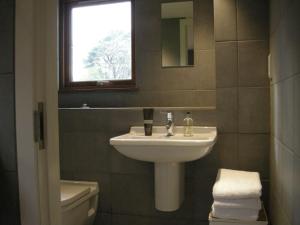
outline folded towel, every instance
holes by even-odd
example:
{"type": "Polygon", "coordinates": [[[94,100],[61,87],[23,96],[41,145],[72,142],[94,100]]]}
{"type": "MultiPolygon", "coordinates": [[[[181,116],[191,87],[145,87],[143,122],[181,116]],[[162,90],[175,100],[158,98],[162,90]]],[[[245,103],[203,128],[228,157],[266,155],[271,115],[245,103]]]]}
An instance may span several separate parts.
{"type": "Polygon", "coordinates": [[[212,206],[212,216],[216,218],[225,219],[229,219],[247,221],[256,221],[258,218],[259,214],[259,210],[247,209],[231,209],[219,207],[212,206]]]}
{"type": "Polygon", "coordinates": [[[261,190],[262,188],[260,180],[259,173],[255,172],[250,172],[233,170],[225,169],[219,169],[216,181],[213,188],[213,196],[215,200],[220,199],[240,199],[259,198],[261,195],[261,190]]]}
{"type": "Polygon", "coordinates": [[[214,201],[213,205],[217,207],[228,208],[232,209],[237,208],[251,209],[255,209],[260,210],[261,208],[261,201],[258,197],[257,199],[219,199],[214,201]]]}

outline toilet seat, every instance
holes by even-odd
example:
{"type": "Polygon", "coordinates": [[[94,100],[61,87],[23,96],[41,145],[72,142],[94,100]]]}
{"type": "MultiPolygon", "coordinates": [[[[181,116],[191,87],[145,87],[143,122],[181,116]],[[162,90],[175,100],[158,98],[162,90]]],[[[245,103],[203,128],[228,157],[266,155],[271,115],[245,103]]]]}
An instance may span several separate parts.
{"type": "Polygon", "coordinates": [[[98,195],[99,191],[98,184],[95,182],[89,182],[62,180],[61,181],[61,206],[62,212],[64,212],[70,210],[75,207],[79,205],[83,202],[92,197],[98,195]]]}
{"type": "Polygon", "coordinates": [[[61,206],[63,207],[71,204],[88,194],[91,192],[90,187],[79,185],[73,184],[75,183],[61,182],[61,206]]]}
{"type": "Polygon", "coordinates": [[[95,218],[97,212],[99,192],[99,187],[97,182],[75,181],[65,180],[61,180],[61,205],[62,221],[63,225],[92,225],[95,218]]]}

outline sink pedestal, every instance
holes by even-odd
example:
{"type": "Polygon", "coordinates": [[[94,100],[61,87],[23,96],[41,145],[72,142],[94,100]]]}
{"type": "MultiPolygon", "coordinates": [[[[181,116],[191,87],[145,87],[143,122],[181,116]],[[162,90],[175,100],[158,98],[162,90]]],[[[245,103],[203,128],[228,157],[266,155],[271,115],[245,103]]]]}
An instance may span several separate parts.
{"type": "Polygon", "coordinates": [[[132,159],[148,162],[153,162],[155,165],[155,206],[157,210],[168,212],[179,209],[184,199],[184,194],[185,174],[184,163],[200,159],[201,158],[210,153],[211,150],[217,139],[217,131],[216,127],[202,127],[194,126],[193,129],[194,135],[191,137],[184,137],[184,126],[176,126],[175,135],[170,137],[166,137],[166,128],[163,126],[154,126],[152,130],[152,136],[145,136],[144,127],[140,126],[141,127],[131,127],[129,133],[116,137],[110,139],[110,144],[114,146],[120,153],[132,159]]]}
{"type": "Polygon", "coordinates": [[[180,206],[184,199],[184,180],[185,176],[184,163],[174,163],[160,162],[156,162],[155,165],[155,206],[157,210],[164,211],[173,211],[178,210],[180,206]]]}

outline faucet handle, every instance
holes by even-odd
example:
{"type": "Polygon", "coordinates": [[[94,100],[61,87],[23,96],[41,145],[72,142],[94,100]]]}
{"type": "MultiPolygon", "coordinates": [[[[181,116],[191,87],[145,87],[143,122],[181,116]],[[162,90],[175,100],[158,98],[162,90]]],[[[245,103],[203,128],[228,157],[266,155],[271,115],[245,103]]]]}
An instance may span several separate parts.
{"type": "Polygon", "coordinates": [[[174,117],[173,114],[173,112],[169,111],[160,111],[160,114],[168,116],[167,117],[167,121],[173,121],[174,117]]]}
{"type": "Polygon", "coordinates": [[[167,112],[167,120],[173,120],[173,113],[171,112],[167,112]]]}

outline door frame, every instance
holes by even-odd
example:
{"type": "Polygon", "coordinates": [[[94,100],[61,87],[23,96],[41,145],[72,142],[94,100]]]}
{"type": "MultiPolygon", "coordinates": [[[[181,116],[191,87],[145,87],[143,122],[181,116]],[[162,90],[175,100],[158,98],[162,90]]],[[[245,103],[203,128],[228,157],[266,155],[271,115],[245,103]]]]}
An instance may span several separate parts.
{"type": "Polygon", "coordinates": [[[22,225],[61,225],[60,200],[59,146],[58,130],[58,37],[58,0],[16,0],[15,25],[15,87],[16,109],[16,128],[18,175],[20,206],[20,217],[22,225]],[[45,108],[44,121],[45,125],[44,129],[46,145],[45,150],[39,150],[38,145],[34,140],[34,110],[37,110],[37,102],[44,102],[45,108]]]}

